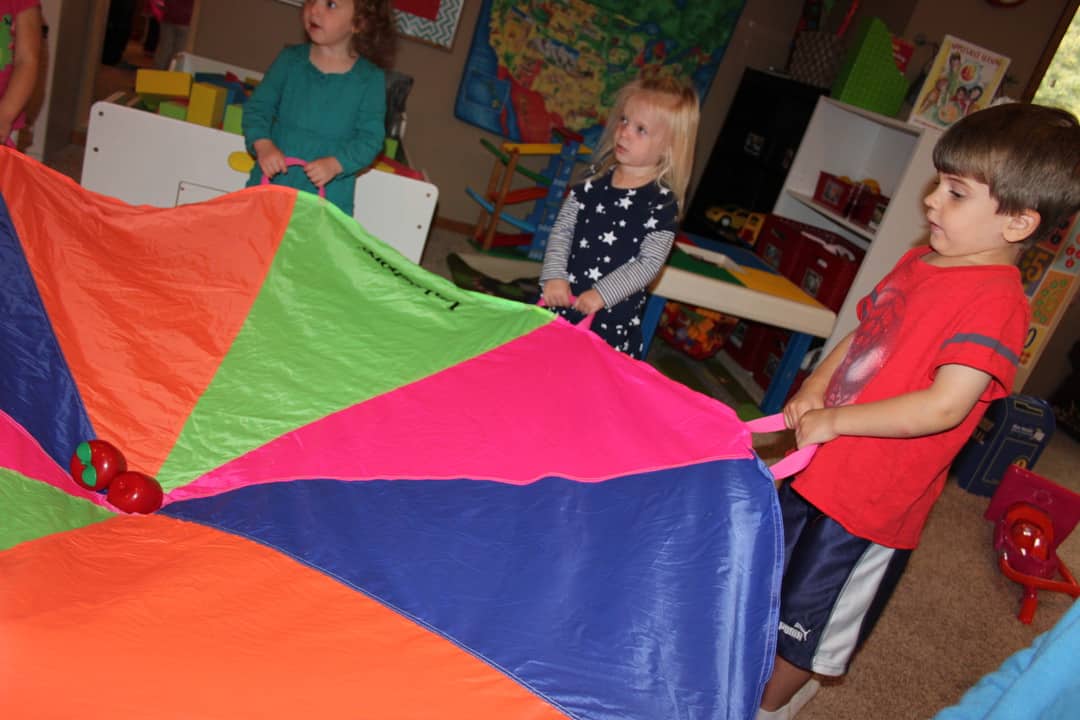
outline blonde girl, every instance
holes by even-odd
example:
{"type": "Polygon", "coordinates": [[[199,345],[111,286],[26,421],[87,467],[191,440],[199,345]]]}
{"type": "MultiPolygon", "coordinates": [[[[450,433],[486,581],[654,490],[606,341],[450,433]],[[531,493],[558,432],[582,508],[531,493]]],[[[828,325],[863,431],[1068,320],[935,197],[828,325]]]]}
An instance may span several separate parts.
{"type": "Polygon", "coordinates": [[[641,317],[646,301],[646,288],[661,270],[671,248],[684,207],[699,119],[699,100],[693,88],[671,77],[654,76],[637,78],[619,91],[597,150],[597,159],[590,176],[570,190],[549,236],[540,282],[545,303],[573,321],[585,314],[597,313],[591,328],[615,349],[639,358],[642,353],[641,317]]]}

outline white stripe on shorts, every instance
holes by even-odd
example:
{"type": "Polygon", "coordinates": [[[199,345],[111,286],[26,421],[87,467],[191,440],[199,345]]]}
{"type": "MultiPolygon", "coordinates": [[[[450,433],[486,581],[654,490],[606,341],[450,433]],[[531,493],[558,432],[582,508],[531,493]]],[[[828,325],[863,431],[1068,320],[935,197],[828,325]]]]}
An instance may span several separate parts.
{"type": "Polygon", "coordinates": [[[871,542],[849,575],[834,605],[828,621],[822,631],[812,663],[813,672],[829,676],[836,676],[844,674],[851,656],[856,648],[864,618],[877,595],[895,549],[871,542]]]}

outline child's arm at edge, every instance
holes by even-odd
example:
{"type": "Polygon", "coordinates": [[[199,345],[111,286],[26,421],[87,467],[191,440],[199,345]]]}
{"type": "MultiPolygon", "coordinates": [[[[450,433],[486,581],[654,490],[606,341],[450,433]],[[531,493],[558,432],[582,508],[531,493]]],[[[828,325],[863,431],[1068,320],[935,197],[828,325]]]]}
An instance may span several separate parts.
{"type": "Polygon", "coordinates": [[[625,262],[597,281],[594,287],[603,303],[602,307],[610,307],[620,302],[639,290],[645,289],[658,275],[663,268],[674,242],[675,231],[666,229],[649,232],[642,240],[639,251],[632,261],[625,262]]]}
{"type": "Polygon", "coordinates": [[[799,446],[827,442],[841,435],[852,435],[891,438],[909,438],[930,435],[955,427],[967,416],[991,381],[991,376],[986,372],[962,365],[950,364],[939,367],[931,387],[884,400],[808,411],[796,423],[796,439],[799,446]]]}
{"type": "Polygon", "coordinates": [[[286,170],[285,157],[284,152],[271,140],[271,125],[279,104],[287,62],[286,51],[282,50],[275,59],[260,82],[245,103],[242,118],[242,129],[246,145],[258,164],[263,175],[271,177],[286,170]]]}
{"type": "Polygon", "coordinates": [[[567,269],[574,229],[578,212],[578,202],[572,190],[565,199],[549,234],[540,280],[540,284],[545,304],[549,307],[566,307],[570,305],[571,288],[568,279],[567,269]]]}
{"type": "Polygon", "coordinates": [[[362,87],[358,92],[364,99],[361,111],[355,114],[351,136],[328,159],[336,160],[336,168],[334,163],[328,163],[328,169],[337,171],[324,179],[324,183],[339,175],[351,176],[370,166],[383,149],[385,140],[386,96],[386,85],[385,74],[381,69],[373,68],[361,75],[362,87]]]}
{"type": "Polygon", "coordinates": [[[41,7],[35,6],[18,13],[14,20],[14,27],[16,40],[13,72],[0,103],[0,145],[6,143],[16,119],[24,109],[34,91],[39,72],[42,25],[41,7]]]}

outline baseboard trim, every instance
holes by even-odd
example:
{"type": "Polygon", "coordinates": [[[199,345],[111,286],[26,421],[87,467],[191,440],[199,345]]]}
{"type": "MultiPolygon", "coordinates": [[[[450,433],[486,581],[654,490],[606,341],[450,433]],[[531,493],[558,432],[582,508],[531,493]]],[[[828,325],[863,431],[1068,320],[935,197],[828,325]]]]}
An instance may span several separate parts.
{"type": "Polygon", "coordinates": [[[472,236],[475,224],[440,216],[436,216],[433,222],[434,227],[468,237],[472,236]]]}

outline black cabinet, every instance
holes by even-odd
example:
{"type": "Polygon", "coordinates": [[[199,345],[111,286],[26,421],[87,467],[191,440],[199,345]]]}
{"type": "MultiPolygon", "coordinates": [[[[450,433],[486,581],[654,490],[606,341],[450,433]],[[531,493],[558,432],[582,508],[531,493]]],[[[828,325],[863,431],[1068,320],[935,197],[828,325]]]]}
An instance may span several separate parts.
{"type": "Polygon", "coordinates": [[[722,235],[722,225],[717,211],[729,205],[753,212],[771,213],[819,97],[825,90],[790,79],[784,75],[747,68],[744,74],[683,222],[685,231],[701,235],[717,237],[722,235]]]}

